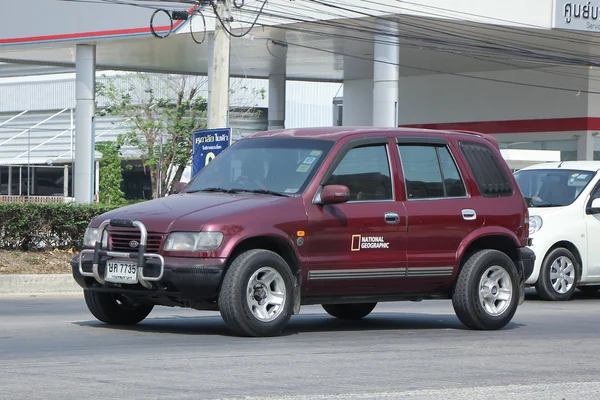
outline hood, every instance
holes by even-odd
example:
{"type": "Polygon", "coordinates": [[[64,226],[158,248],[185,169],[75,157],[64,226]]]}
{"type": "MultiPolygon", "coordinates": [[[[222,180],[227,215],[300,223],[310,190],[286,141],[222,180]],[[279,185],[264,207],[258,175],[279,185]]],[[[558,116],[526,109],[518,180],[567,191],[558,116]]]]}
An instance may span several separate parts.
{"type": "Polygon", "coordinates": [[[529,210],[529,215],[532,216],[544,216],[557,213],[560,212],[566,208],[566,206],[561,206],[563,207],[531,207],[527,210],[529,210]]]}
{"type": "Polygon", "coordinates": [[[266,195],[245,194],[207,193],[184,193],[144,202],[112,210],[95,218],[92,222],[93,227],[99,226],[103,220],[114,218],[129,218],[143,222],[149,232],[167,233],[173,229],[184,230],[200,230],[205,223],[220,216],[235,214],[242,212],[252,212],[256,209],[267,207],[275,203],[288,201],[293,198],[278,197],[266,195]]]}

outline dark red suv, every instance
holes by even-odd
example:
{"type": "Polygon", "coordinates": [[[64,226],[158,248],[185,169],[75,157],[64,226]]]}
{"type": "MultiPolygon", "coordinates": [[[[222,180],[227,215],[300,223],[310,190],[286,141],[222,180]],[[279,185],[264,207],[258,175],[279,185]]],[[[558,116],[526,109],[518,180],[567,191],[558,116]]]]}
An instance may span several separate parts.
{"type": "Polygon", "coordinates": [[[277,334],[302,305],[319,304],[333,317],[355,320],[367,316],[380,301],[451,298],[458,318],[471,329],[498,329],[508,324],[523,299],[523,283],[533,269],[534,254],[528,249],[528,217],[526,204],[493,138],[476,133],[402,129],[354,128],[322,128],[261,132],[236,142],[204,168],[179,194],[114,210],[93,220],[86,233],[84,250],[72,262],[74,279],[83,287],[87,305],[95,317],[108,324],[134,324],[143,320],[155,305],[189,307],[201,310],[218,310],[229,327],[240,335],[260,336],[277,334]]]}

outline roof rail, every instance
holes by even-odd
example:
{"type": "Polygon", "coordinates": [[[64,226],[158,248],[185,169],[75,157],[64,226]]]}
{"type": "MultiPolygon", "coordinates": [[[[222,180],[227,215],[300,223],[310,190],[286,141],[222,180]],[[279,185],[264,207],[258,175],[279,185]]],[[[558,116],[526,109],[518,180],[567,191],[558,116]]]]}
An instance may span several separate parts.
{"type": "Polygon", "coordinates": [[[469,134],[477,135],[482,137],[486,134],[483,134],[480,132],[465,130],[459,130],[453,129],[452,132],[462,133],[469,134]]]}
{"type": "Polygon", "coordinates": [[[498,140],[497,142],[496,138],[488,134],[483,133],[474,131],[462,130],[452,130],[453,132],[469,134],[475,135],[481,137],[485,139],[493,145],[496,149],[500,150],[498,140]]]}

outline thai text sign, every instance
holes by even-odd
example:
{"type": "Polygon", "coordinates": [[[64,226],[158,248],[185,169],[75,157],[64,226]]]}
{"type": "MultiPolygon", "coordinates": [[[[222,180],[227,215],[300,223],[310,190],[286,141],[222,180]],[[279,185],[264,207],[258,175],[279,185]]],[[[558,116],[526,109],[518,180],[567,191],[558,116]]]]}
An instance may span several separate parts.
{"type": "Polygon", "coordinates": [[[218,129],[211,129],[195,131],[193,134],[193,144],[192,167],[192,177],[196,175],[201,169],[207,165],[219,154],[231,144],[231,128],[220,128],[218,129]]]}

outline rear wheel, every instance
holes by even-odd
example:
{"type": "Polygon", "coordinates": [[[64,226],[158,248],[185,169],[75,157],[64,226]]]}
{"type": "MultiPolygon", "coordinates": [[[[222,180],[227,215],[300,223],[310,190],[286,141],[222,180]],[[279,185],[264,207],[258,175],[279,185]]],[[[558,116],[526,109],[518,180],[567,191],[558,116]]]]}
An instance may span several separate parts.
{"type": "Polygon", "coordinates": [[[270,336],[279,333],[289,320],[293,312],[295,279],[285,260],[275,253],[267,250],[258,249],[248,251],[241,254],[233,261],[224,278],[218,301],[222,318],[232,331],[243,336],[270,336]]]}
{"type": "Polygon", "coordinates": [[[556,301],[563,301],[571,298],[576,289],[576,284],[579,277],[579,264],[572,252],[565,248],[556,248],[547,255],[542,264],[538,280],[535,285],[536,291],[541,298],[545,300],[556,301]]]}
{"type": "Polygon", "coordinates": [[[326,312],[332,316],[340,319],[349,320],[359,320],[365,317],[370,314],[377,304],[378,303],[358,303],[354,304],[323,304],[322,306],[326,312]]]}
{"type": "Polygon", "coordinates": [[[519,284],[517,270],[512,260],[505,254],[499,251],[487,249],[479,251],[471,255],[464,264],[460,272],[452,299],[454,308],[457,316],[464,325],[472,329],[487,330],[500,329],[510,322],[516,311],[519,300],[519,284]]]}
{"type": "Polygon", "coordinates": [[[84,298],[89,310],[97,319],[108,324],[123,325],[133,325],[138,323],[145,319],[153,309],[152,305],[141,304],[125,295],[84,290],[84,298]]]}

